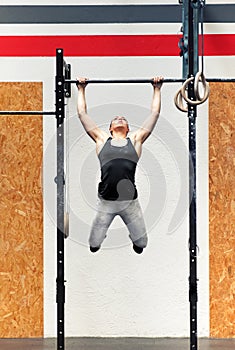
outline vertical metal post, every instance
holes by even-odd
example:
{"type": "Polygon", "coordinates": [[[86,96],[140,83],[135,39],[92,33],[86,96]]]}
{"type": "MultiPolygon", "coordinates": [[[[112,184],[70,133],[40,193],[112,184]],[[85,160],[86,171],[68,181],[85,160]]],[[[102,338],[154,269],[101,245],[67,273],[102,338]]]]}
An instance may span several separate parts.
{"type": "Polygon", "coordinates": [[[57,350],[64,350],[65,346],[64,339],[65,341],[64,330],[64,305],[65,301],[64,266],[64,121],[65,113],[64,90],[63,61],[63,49],[57,49],[56,52],[56,108],[57,130],[57,175],[56,179],[57,189],[57,277],[56,282],[57,286],[56,291],[57,313],[57,350]]]}
{"type": "Polygon", "coordinates": [[[182,28],[183,34],[182,47],[182,51],[181,51],[183,63],[182,66],[182,78],[186,79],[188,75],[188,4],[190,0],[183,0],[183,1],[179,3],[182,3],[182,28]]]}
{"type": "Polygon", "coordinates": [[[193,4],[191,4],[191,8],[193,5],[193,40],[194,38],[193,53],[194,56],[193,61],[193,71],[195,76],[198,71],[199,62],[199,58],[198,44],[199,28],[199,7],[198,0],[194,1],[193,0],[193,4]]]}
{"type": "Polygon", "coordinates": [[[197,2],[193,1],[194,5],[192,4],[191,0],[181,0],[180,3],[182,3],[182,27],[183,37],[180,42],[181,52],[182,57],[183,61],[182,68],[182,76],[185,80],[186,79],[189,73],[189,66],[188,68],[189,62],[188,51],[189,29],[189,5],[191,2],[191,7],[193,6],[193,29],[194,51],[193,53],[194,57],[194,63],[193,65],[194,69],[194,73],[195,75],[198,71],[198,41],[199,27],[198,29],[199,18],[198,14],[199,8],[197,2]]]}
{"type": "MultiPolygon", "coordinates": [[[[189,213],[189,266],[190,270],[189,283],[190,319],[190,350],[197,350],[198,343],[197,340],[197,271],[197,206],[196,169],[196,128],[197,106],[195,106],[188,104],[188,116],[189,148],[190,155],[189,174],[189,198],[190,202],[189,213]]],[[[189,72],[188,77],[192,77],[195,76],[195,42],[197,46],[197,37],[195,38],[196,33],[194,33],[195,26],[194,7],[196,0],[190,0],[188,6],[188,52],[189,72]]],[[[190,82],[188,89],[188,98],[195,101],[195,96],[193,82],[190,82]]]]}

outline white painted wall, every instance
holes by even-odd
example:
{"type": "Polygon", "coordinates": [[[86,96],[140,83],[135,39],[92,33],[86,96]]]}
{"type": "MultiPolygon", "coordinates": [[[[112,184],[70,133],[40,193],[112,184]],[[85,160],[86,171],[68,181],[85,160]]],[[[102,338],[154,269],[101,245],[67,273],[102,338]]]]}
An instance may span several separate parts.
{"type": "MultiPolygon", "coordinates": [[[[132,250],[126,229],[117,218],[113,224],[102,250],[94,255],[89,252],[87,242],[90,226],[95,213],[96,191],[99,174],[99,165],[95,155],[93,143],[84,132],[76,116],[76,87],[73,85],[68,114],[70,137],[68,141],[70,150],[69,163],[69,193],[71,209],[70,237],[66,242],[66,336],[108,336],[185,337],[189,335],[188,270],[188,219],[187,170],[188,166],[187,143],[187,116],[174,107],[173,98],[178,85],[165,84],[162,89],[162,113],[155,131],[145,144],[143,153],[137,173],[137,184],[139,191],[139,199],[143,209],[149,233],[149,245],[143,255],[137,256],[132,250]],[[182,203],[176,213],[177,203],[181,197],[182,203]]],[[[55,291],[56,266],[55,191],[55,118],[46,116],[44,120],[44,162],[42,170],[44,175],[44,326],[46,337],[56,336],[56,314],[55,291]]],[[[198,149],[198,243],[200,250],[198,265],[199,285],[199,336],[209,336],[208,219],[208,118],[207,103],[198,108],[197,140],[198,149]]],[[[72,77],[79,75],[92,78],[151,77],[156,74],[161,74],[167,77],[181,77],[181,59],[174,57],[148,57],[72,58],[66,57],[67,62],[72,64],[72,77]]],[[[139,126],[148,113],[152,95],[151,86],[118,85],[120,86],[87,86],[87,99],[89,112],[98,124],[107,129],[110,120],[115,113],[125,113],[130,123],[132,129],[139,126]]],[[[43,81],[44,110],[53,110],[55,101],[54,88],[55,60],[51,58],[0,58],[1,81],[43,81]]],[[[1,26],[4,35],[15,33],[22,34],[44,34],[139,33],[176,33],[179,28],[178,24],[167,26],[157,25],[105,26],[1,26]]],[[[234,57],[207,57],[205,63],[207,76],[235,76],[234,57]]],[[[40,1],[40,4],[69,4],[62,1],[40,1]]],[[[2,1],[1,4],[22,4],[18,1],[2,1]]],[[[207,31],[213,31],[220,30],[216,27],[207,26],[207,31]]],[[[23,4],[36,4],[37,1],[24,1],[23,4]]],[[[228,32],[235,28],[230,26],[228,32]]],[[[136,0],[131,3],[142,3],[136,0]]]]}
{"type": "MultiPolygon", "coordinates": [[[[92,219],[95,214],[96,184],[98,177],[98,163],[94,154],[94,145],[84,132],[75,116],[75,104],[76,90],[73,86],[73,97],[69,103],[71,124],[70,177],[70,194],[71,212],[75,213],[71,218],[71,236],[66,242],[66,276],[67,284],[66,307],[66,335],[74,336],[188,336],[188,253],[187,248],[188,228],[185,209],[179,214],[177,223],[182,224],[172,233],[168,234],[168,227],[175,209],[181,190],[185,195],[185,202],[187,198],[185,189],[186,183],[181,184],[178,166],[187,172],[186,135],[187,121],[186,116],[177,111],[172,103],[176,86],[165,85],[162,92],[163,98],[162,114],[155,133],[146,143],[137,177],[140,201],[143,207],[149,234],[149,246],[143,256],[136,256],[127,237],[127,231],[119,221],[115,220],[103,250],[96,255],[90,254],[86,244],[92,219]],[[80,178],[85,172],[86,178],[80,178]]],[[[55,304],[55,244],[55,185],[53,181],[55,175],[54,150],[55,124],[54,117],[44,117],[44,124],[44,210],[44,278],[45,336],[54,336],[56,331],[55,304]]],[[[139,125],[148,112],[152,94],[151,87],[141,86],[131,86],[95,87],[90,86],[87,90],[87,99],[90,112],[98,124],[103,124],[106,129],[108,122],[115,111],[126,111],[132,128],[139,125]]],[[[152,76],[156,67],[165,76],[172,77],[180,75],[180,58],[132,58],[98,58],[87,59],[67,58],[72,65],[73,73],[78,72],[90,77],[127,77],[152,76]]],[[[54,60],[43,58],[13,58],[1,59],[1,67],[8,67],[1,72],[2,80],[9,81],[35,81],[42,80],[44,84],[44,110],[52,110],[54,101],[54,60]]],[[[203,335],[208,335],[208,267],[207,228],[200,231],[202,238],[200,263],[203,267],[200,276],[200,308],[202,312],[200,326],[203,335]]],[[[207,146],[207,135],[201,139],[202,155],[200,159],[204,160],[207,146]]],[[[200,120],[201,129],[206,135],[207,119],[204,115],[200,120]]],[[[201,187],[207,186],[205,171],[207,171],[207,160],[205,160],[201,187]]],[[[207,212],[203,209],[199,222],[207,223],[207,212]]],[[[202,190],[203,195],[202,202],[204,208],[207,201],[206,193],[202,190]]]]}

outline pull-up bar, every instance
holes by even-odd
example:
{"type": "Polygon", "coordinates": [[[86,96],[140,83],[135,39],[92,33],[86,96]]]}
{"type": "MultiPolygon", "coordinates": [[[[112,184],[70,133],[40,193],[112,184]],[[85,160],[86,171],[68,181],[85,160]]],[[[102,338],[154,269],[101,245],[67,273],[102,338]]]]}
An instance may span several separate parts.
{"type": "Polygon", "coordinates": [[[56,115],[56,112],[52,111],[0,111],[0,115],[31,115],[29,116],[36,115],[56,115]]]}
{"type": "MultiPolygon", "coordinates": [[[[153,79],[140,79],[136,78],[138,79],[87,79],[86,82],[88,84],[151,84],[153,83],[153,79]]],[[[165,80],[164,78],[164,83],[185,82],[184,81],[186,80],[182,79],[170,79],[166,78],[165,80]]],[[[78,82],[78,80],[65,80],[65,83],[68,83],[73,84],[73,83],[77,84],[78,82]]]]}
{"type": "MultiPolygon", "coordinates": [[[[151,84],[153,83],[153,79],[87,79],[85,84],[151,84]]],[[[208,82],[235,82],[235,78],[209,78],[205,80],[208,82]]],[[[179,78],[164,78],[163,83],[181,83],[185,82],[185,79],[179,78]]],[[[73,80],[65,79],[64,83],[73,84],[77,84],[79,80],[73,80]]]]}
{"type": "Polygon", "coordinates": [[[206,78],[206,81],[209,82],[235,82],[235,78],[206,78]]]}

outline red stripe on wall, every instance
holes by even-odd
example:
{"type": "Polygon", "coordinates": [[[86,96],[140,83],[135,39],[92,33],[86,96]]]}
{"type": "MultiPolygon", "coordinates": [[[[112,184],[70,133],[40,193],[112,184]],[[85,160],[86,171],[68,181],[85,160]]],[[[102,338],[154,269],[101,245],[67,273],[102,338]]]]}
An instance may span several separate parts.
{"type": "Polygon", "coordinates": [[[174,35],[164,35],[160,36],[156,35],[83,35],[79,36],[22,36],[0,37],[0,56],[54,56],[56,47],[63,48],[66,56],[160,56],[174,56],[178,54],[179,50],[177,48],[178,38],[174,35]]]}
{"type": "MultiPolygon", "coordinates": [[[[179,56],[178,42],[180,37],[179,35],[83,35],[79,36],[0,36],[0,56],[22,57],[23,56],[37,57],[44,56],[55,56],[55,52],[56,48],[63,48],[66,56],[179,56]]],[[[235,55],[235,34],[209,34],[205,36],[205,45],[204,54],[208,56],[235,55]]]]}
{"type": "Polygon", "coordinates": [[[227,56],[231,56],[235,55],[235,34],[208,34],[204,35],[204,44],[205,48],[204,52],[206,56],[220,56],[222,55],[227,56]]]}

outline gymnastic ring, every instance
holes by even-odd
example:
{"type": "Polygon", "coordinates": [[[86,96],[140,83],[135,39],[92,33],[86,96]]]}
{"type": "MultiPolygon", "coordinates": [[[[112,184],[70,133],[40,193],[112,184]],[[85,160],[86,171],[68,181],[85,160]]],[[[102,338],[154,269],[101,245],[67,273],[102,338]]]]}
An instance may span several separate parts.
{"type": "Polygon", "coordinates": [[[175,106],[181,111],[184,112],[188,112],[188,109],[184,107],[183,102],[183,100],[181,92],[181,87],[176,93],[174,99],[175,106]]]}
{"type": "Polygon", "coordinates": [[[176,93],[174,99],[175,106],[181,111],[184,112],[188,112],[188,109],[185,108],[183,104],[183,100],[181,92],[181,87],[176,93]]]}
{"type": "Polygon", "coordinates": [[[205,95],[207,100],[208,97],[209,95],[209,85],[203,73],[202,72],[198,72],[195,77],[194,84],[194,91],[196,99],[200,101],[204,100],[205,102],[205,95]],[[199,82],[201,82],[203,86],[204,90],[203,96],[200,95],[199,88],[199,82]]]}
{"type": "Polygon", "coordinates": [[[66,212],[64,214],[64,238],[68,238],[69,236],[69,214],[70,213],[66,212]]]}
{"type": "Polygon", "coordinates": [[[191,77],[186,80],[185,81],[182,86],[181,89],[181,95],[184,100],[189,103],[191,103],[191,100],[189,100],[186,94],[186,89],[188,88],[188,84],[193,80],[194,80],[194,77],[191,77]]]}
{"type": "Polygon", "coordinates": [[[206,101],[209,95],[209,90],[208,88],[202,100],[190,100],[186,94],[186,88],[187,88],[189,83],[193,80],[194,80],[194,77],[191,77],[187,79],[182,86],[181,90],[181,94],[183,98],[188,104],[193,105],[197,105],[201,104],[206,101]]]}

